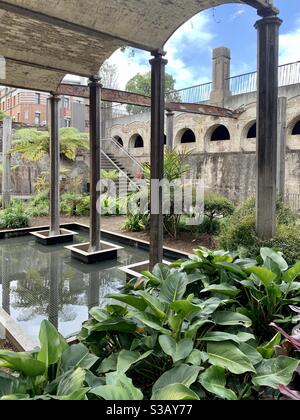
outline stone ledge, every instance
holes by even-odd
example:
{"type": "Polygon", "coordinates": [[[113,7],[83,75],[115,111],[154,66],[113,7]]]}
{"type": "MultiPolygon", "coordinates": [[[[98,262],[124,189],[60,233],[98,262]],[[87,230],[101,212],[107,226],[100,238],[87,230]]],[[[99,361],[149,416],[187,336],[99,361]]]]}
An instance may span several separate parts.
{"type": "Polygon", "coordinates": [[[73,242],[74,238],[75,235],[79,235],[76,232],[65,229],[61,229],[60,231],[60,235],[56,235],[50,236],[50,231],[48,230],[36,232],[30,232],[31,235],[35,237],[37,242],[45,246],[48,246],[61,244],[71,242],[73,242]]]}
{"type": "Polygon", "coordinates": [[[95,252],[89,252],[90,243],[79,244],[65,247],[67,249],[71,251],[71,257],[75,259],[80,261],[85,264],[92,264],[109,260],[117,259],[119,250],[123,249],[123,247],[112,244],[108,242],[101,241],[102,250],[95,252]]]}

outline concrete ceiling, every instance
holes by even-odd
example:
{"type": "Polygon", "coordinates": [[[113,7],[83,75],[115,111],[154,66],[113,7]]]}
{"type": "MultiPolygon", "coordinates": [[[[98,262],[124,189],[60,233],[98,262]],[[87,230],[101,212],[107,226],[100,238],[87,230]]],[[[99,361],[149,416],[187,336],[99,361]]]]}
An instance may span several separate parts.
{"type": "Polygon", "coordinates": [[[0,0],[0,56],[7,58],[6,80],[0,80],[0,84],[50,91],[55,91],[65,74],[69,73],[87,76],[98,73],[100,67],[103,63],[116,49],[127,45],[151,51],[162,47],[174,32],[185,22],[202,10],[225,3],[245,3],[257,8],[270,8],[271,0],[132,0],[10,0],[4,1],[0,0]]]}

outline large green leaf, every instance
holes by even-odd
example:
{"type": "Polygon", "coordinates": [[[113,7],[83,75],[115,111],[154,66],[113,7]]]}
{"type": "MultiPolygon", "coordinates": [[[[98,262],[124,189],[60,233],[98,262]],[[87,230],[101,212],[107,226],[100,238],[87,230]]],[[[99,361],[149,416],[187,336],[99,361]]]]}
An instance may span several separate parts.
{"type": "Polygon", "coordinates": [[[156,317],[153,315],[146,312],[142,312],[135,310],[133,310],[127,315],[132,317],[135,318],[143,324],[153,329],[162,333],[163,334],[171,334],[171,331],[168,330],[162,326],[162,322],[156,317]]]}
{"type": "Polygon", "coordinates": [[[114,331],[124,333],[132,333],[136,331],[136,324],[132,321],[133,320],[116,317],[100,322],[95,326],[91,329],[94,331],[114,331]]]}
{"type": "Polygon", "coordinates": [[[212,366],[205,371],[200,377],[200,382],[203,387],[210,393],[216,395],[222,399],[231,400],[237,400],[236,394],[231,390],[226,388],[226,382],[225,369],[217,366],[212,366]]]}
{"type": "Polygon", "coordinates": [[[159,337],[159,342],[161,347],[166,354],[172,357],[174,363],[178,362],[178,361],[186,359],[191,353],[193,349],[193,340],[189,338],[184,339],[178,342],[177,343],[173,337],[167,336],[164,335],[159,337]]]}
{"type": "Polygon", "coordinates": [[[198,332],[200,328],[207,324],[214,324],[213,321],[212,321],[205,319],[197,319],[191,324],[185,332],[185,337],[188,338],[194,339],[198,332]]]}
{"type": "Polygon", "coordinates": [[[117,372],[106,375],[107,385],[96,387],[89,392],[105,400],[114,401],[125,401],[134,401],[143,400],[143,395],[141,391],[137,388],[133,386],[132,380],[125,375],[117,372]]]}
{"type": "Polygon", "coordinates": [[[169,385],[179,383],[184,385],[189,388],[193,384],[196,382],[200,371],[200,367],[194,366],[189,366],[185,364],[181,364],[166,372],[161,376],[153,386],[152,393],[156,392],[160,389],[167,387],[169,385]]]}
{"type": "Polygon", "coordinates": [[[113,299],[123,303],[141,311],[143,311],[146,309],[147,305],[143,299],[141,297],[133,295],[125,295],[119,294],[121,295],[108,295],[107,298],[113,299]]]}
{"type": "Polygon", "coordinates": [[[276,279],[278,275],[269,270],[263,267],[250,267],[245,270],[250,274],[254,274],[266,288],[269,288],[276,279]]]}
{"type": "Polygon", "coordinates": [[[232,334],[224,332],[213,331],[213,332],[208,333],[203,337],[200,339],[199,340],[199,341],[212,342],[217,342],[232,341],[238,344],[241,342],[237,336],[237,335],[232,334]]]}
{"type": "Polygon", "coordinates": [[[68,347],[66,340],[62,336],[56,329],[49,321],[44,320],[41,325],[39,337],[41,345],[41,348],[38,354],[38,360],[44,363],[48,367],[57,363],[60,359],[63,353],[68,347]]]}
{"type": "Polygon", "coordinates": [[[170,309],[180,316],[183,319],[190,316],[190,315],[195,314],[201,312],[202,308],[199,306],[192,303],[189,300],[185,299],[187,300],[182,300],[176,301],[170,304],[170,309]]]}
{"type": "Polygon", "coordinates": [[[275,262],[283,273],[285,271],[288,269],[288,265],[287,263],[284,259],[281,254],[269,248],[262,248],[260,254],[265,264],[268,258],[275,262]]]}
{"type": "Polygon", "coordinates": [[[163,283],[161,287],[160,295],[160,299],[168,303],[171,303],[175,301],[181,300],[185,294],[188,283],[188,279],[186,273],[175,272],[169,275],[163,283]]]}
{"type": "Polygon", "coordinates": [[[113,353],[107,358],[103,360],[97,372],[100,374],[103,373],[107,373],[112,371],[116,371],[117,369],[118,358],[118,354],[117,353],[113,353]]]}
{"type": "Polygon", "coordinates": [[[257,348],[257,351],[261,354],[264,359],[270,359],[273,357],[274,353],[274,347],[280,345],[282,339],[280,333],[277,333],[269,342],[264,344],[257,348]]]}
{"type": "Polygon", "coordinates": [[[299,360],[298,360],[283,356],[280,357],[263,361],[257,368],[257,374],[254,376],[252,381],[255,386],[263,386],[270,387],[277,390],[279,385],[288,385],[291,381],[295,372],[299,365],[299,360]]]}
{"type": "Polygon", "coordinates": [[[299,261],[291,268],[286,272],[284,273],[283,278],[285,282],[290,283],[294,282],[299,276],[300,278],[300,261],[299,261]]]}
{"type": "Polygon", "coordinates": [[[123,350],[119,353],[119,354],[117,362],[117,371],[121,373],[125,373],[134,365],[149,357],[153,352],[154,351],[149,351],[142,355],[140,353],[131,351],[123,350]]]}
{"type": "Polygon", "coordinates": [[[161,389],[160,389],[154,393],[153,394],[151,400],[158,401],[170,401],[199,400],[199,398],[197,394],[185,386],[181,384],[173,384],[161,389]]]}
{"type": "Polygon", "coordinates": [[[44,362],[35,359],[34,356],[28,353],[18,353],[7,351],[0,351],[0,367],[11,369],[13,371],[20,372],[29,377],[35,377],[40,376],[44,374],[46,370],[46,366],[44,362]]]}
{"type": "Polygon", "coordinates": [[[165,280],[168,276],[170,273],[170,266],[165,264],[157,264],[154,268],[152,274],[153,272],[153,275],[161,280],[165,280]]]}
{"type": "Polygon", "coordinates": [[[226,284],[214,284],[212,285],[211,285],[202,290],[201,293],[208,293],[208,292],[212,293],[216,293],[231,297],[235,297],[241,292],[236,287],[226,284]]]}
{"type": "Polygon", "coordinates": [[[19,379],[12,375],[0,371],[0,397],[1,397],[18,393],[26,392],[26,386],[19,379]]]}
{"type": "Polygon", "coordinates": [[[207,351],[209,358],[209,363],[215,366],[221,367],[226,369],[235,374],[242,374],[248,372],[255,372],[254,366],[250,361],[248,357],[243,353],[233,344],[229,342],[223,343],[209,343],[207,347],[207,351]]]}
{"type": "Polygon", "coordinates": [[[95,355],[90,354],[88,348],[81,344],[77,344],[68,347],[64,352],[62,356],[62,361],[61,366],[63,371],[66,372],[72,369],[79,367],[89,370],[98,361],[98,357],[94,356],[95,355]]]}
{"type": "Polygon", "coordinates": [[[247,278],[247,276],[245,272],[244,272],[242,268],[235,264],[223,262],[216,262],[215,265],[216,267],[221,268],[232,273],[237,275],[243,278],[247,278]]]}
{"type": "Polygon", "coordinates": [[[248,358],[253,365],[254,366],[258,365],[263,359],[261,354],[253,347],[246,343],[241,343],[239,347],[239,348],[248,358]]]}
{"type": "Polygon", "coordinates": [[[57,395],[60,396],[68,396],[81,389],[84,388],[83,383],[84,385],[85,377],[85,370],[81,368],[78,368],[72,372],[71,370],[68,374],[64,375],[57,388],[57,395]]]}
{"type": "Polygon", "coordinates": [[[208,360],[208,356],[207,353],[201,351],[195,348],[185,361],[186,364],[196,365],[197,366],[201,366],[202,363],[207,361],[208,360]]]}
{"type": "Polygon", "coordinates": [[[157,298],[149,293],[150,292],[143,291],[139,291],[137,295],[141,296],[146,305],[150,307],[154,314],[163,320],[167,319],[166,309],[166,305],[157,298]]]}
{"type": "Polygon", "coordinates": [[[232,326],[239,325],[247,328],[251,327],[252,323],[252,321],[246,316],[237,312],[225,311],[221,312],[216,312],[213,316],[213,320],[217,325],[226,326],[232,326]]]}

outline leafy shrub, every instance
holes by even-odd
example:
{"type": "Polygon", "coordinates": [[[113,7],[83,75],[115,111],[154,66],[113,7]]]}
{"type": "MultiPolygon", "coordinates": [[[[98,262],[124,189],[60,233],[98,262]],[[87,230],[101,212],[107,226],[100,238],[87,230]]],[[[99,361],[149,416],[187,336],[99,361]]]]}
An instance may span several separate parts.
{"type": "Polygon", "coordinates": [[[82,197],[82,195],[74,193],[66,193],[61,196],[61,205],[60,203],[61,214],[62,214],[69,217],[76,216],[76,212],[77,206],[81,203],[82,197]]]}
{"type": "Polygon", "coordinates": [[[251,198],[237,208],[233,215],[227,219],[225,224],[222,226],[221,233],[219,238],[221,247],[232,251],[237,250],[245,256],[254,257],[258,254],[261,247],[268,247],[276,249],[278,251],[282,251],[289,264],[293,264],[300,259],[300,241],[299,237],[296,217],[288,207],[283,204],[279,199],[277,202],[277,231],[275,236],[272,240],[264,241],[260,240],[256,234],[255,198],[251,198]]]}
{"type": "Polygon", "coordinates": [[[150,216],[148,212],[144,214],[137,214],[135,215],[131,214],[127,217],[126,221],[122,227],[122,229],[127,231],[134,232],[140,232],[145,231],[149,229],[150,220],[150,216]]]}
{"type": "Polygon", "coordinates": [[[76,208],[76,216],[81,217],[88,217],[90,214],[90,196],[83,196],[80,201],[80,202],[77,203],[76,208]]]}
{"type": "Polygon", "coordinates": [[[30,219],[25,210],[23,204],[19,202],[14,202],[11,207],[5,210],[2,210],[0,214],[0,229],[16,229],[28,227],[30,224],[30,219]]]}
{"type": "Polygon", "coordinates": [[[36,195],[29,203],[27,207],[26,212],[30,217],[45,217],[49,215],[49,205],[50,205],[48,192],[44,192],[36,195]]]}
{"type": "Polygon", "coordinates": [[[204,227],[208,228],[207,229],[206,233],[218,233],[220,226],[220,219],[231,215],[234,213],[235,207],[234,203],[225,197],[213,193],[209,193],[205,195],[204,207],[204,211],[207,218],[204,227]]]}

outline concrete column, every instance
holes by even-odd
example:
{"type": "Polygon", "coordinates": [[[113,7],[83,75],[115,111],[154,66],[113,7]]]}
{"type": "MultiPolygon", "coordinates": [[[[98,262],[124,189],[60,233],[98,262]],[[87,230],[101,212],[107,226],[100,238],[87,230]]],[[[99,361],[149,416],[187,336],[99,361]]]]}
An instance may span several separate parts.
{"type": "Polygon", "coordinates": [[[165,67],[168,61],[163,58],[165,54],[163,51],[158,50],[151,53],[155,57],[150,61],[151,67],[151,216],[150,239],[150,270],[158,263],[161,263],[163,259],[163,200],[162,187],[158,187],[159,182],[164,178],[164,134],[165,112],[165,67]]]}
{"type": "Polygon", "coordinates": [[[12,119],[9,117],[3,119],[3,164],[2,187],[2,205],[4,209],[9,208],[11,201],[11,194],[12,190],[11,183],[11,157],[10,153],[12,137],[12,119]]]}
{"type": "Polygon", "coordinates": [[[167,119],[167,147],[171,149],[175,148],[174,147],[174,119],[175,113],[171,111],[169,111],[166,113],[167,119]]]}
{"type": "Polygon", "coordinates": [[[213,85],[211,94],[210,101],[213,105],[224,107],[225,101],[227,97],[231,95],[229,88],[230,68],[231,57],[231,53],[230,49],[224,47],[220,47],[213,50],[213,85]]]}
{"type": "Polygon", "coordinates": [[[279,28],[282,22],[278,17],[272,16],[267,16],[257,22],[255,26],[258,32],[258,90],[257,113],[257,201],[256,199],[257,211],[256,224],[257,234],[260,239],[269,239],[274,236],[276,228],[276,188],[277,166],[277,147],[278,139],[277,135],[278,103],[278,64],[279,42],[279,28]]]}
{"type": "Polygon", "coordinates": [[[277,160],[277,192],[283,201],[285,200],[285,180],[286,158],[286,146],[287,124],[287,97],[280,97],[278,100],[278,137],[277,160]]]}
{"type": "Polygon", "coordinates": [[[60,99],[57,95],[52,95],[49,100],[50,104],[50,236],[56,236],[60,235],[60,155],[59,132],[59,105],[60,99]]]}
{"type": "Polygon", "coordinates": [[[101,168],[101,89],[100,78],[97,76],[92,76],[89,84],[90,92],[90,197],[91,201],[90,216],[90,248],[89,252],[95,252],[100,251],[100,239],[101,234],[100,217],[97,208],[97,204],[100,199],[100,191],[97,191],[97,185],[100,178],[101,168]]]}

